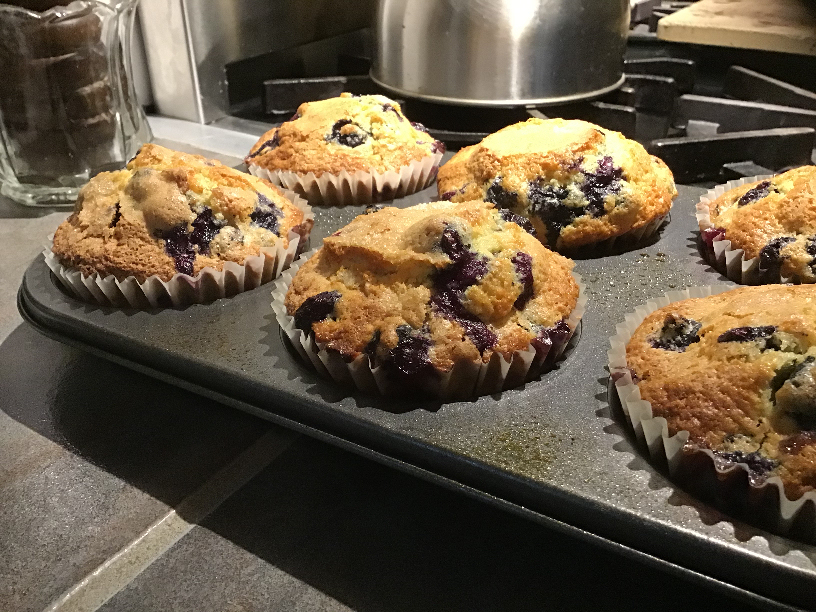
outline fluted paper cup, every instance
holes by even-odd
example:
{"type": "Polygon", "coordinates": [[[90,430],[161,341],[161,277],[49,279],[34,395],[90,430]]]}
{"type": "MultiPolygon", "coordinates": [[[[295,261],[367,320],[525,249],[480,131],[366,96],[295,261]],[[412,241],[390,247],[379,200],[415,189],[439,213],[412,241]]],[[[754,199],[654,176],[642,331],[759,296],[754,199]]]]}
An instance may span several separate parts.
{"type": "Polygon", "coordinates": [[[313,204],[335,205],[340,206],[393,200],[420,191],[432,183],[436,176],[443,153],[435,153],[400,168],[396,171],[376,172],[357,171],[353,173],[343,171],[338,174],[324,172],[319,178],[312,172],[305,174],[281,170],[268,170],[252,163],[248,167],[250,173],[293,191],[304,197],[313,204]]]}

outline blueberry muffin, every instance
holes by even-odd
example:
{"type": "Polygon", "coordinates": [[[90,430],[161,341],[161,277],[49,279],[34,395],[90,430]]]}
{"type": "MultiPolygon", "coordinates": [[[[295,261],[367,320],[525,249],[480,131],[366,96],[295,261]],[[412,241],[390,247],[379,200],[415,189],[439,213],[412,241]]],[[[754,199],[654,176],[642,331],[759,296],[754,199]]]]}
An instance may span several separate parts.
{"type": "Polygon", "coordinates": [[[635,331],[626,347],[626,360],[643,399],[650,402],[654,416],[666,418],[670,435],[684,430],[690,434],[683,452],[690,453],[697,449],[710,449],[721,468],[737,463],[747,466],[752,484],[762,484],[770,475],[780,476],[790,500],[816,488],[816,287],[805,285],[794,286],[768,285],[740,288],[709,297],[675,302],[650,314],[635,331]]]}
{"type": "Polygon", "coordinates": [[[99,273],[102,277],[113,275],[120,280],[133,275],[140,283],[154,274],[166,282],[177,273],[196,275],[206,266],[220,271],[227,260],[242,264],[247,257],[259,254],[262,247],[288,246],[290,230],[307,237],[313,223],[302,210],[268,182],[199,156],[180,153],[147,143],[123,170],[99,173],[81,190],[73,214],[57,228],[53,241],[53,252],[65,267],[77,269],[85,275],[99,273]]]}
{"type": "Polygon", "coordinates": [[[544,120],[532,118],[525,122],[514,124],[486,137],[481,143],[462,149],[438,171],[439,198],[456,202],[474,199],[483,199],[530,219],[542,244],[561,251],[597,243],[638,230],[656,230],[660,222],[668,213],[676,191],[671,172],[661,160],[648,154],[640,144],[625,138],[620,134],[583,121],[555,119],[544,120]]]}
{"type": "Polygon", "coordinates": [[[368,355],[372,367],[384,366],[396,380],[419,380],[450,372],[458,363],[485,364],[497,353],[510,360],[514,353],[534,347],[543,360],[553,347],[551,358],[562,351],[573,330],[567,322],[578,301],[579,287],[571,272],[573,262],[545,248],[529,233],[531,228],[525,220],[481,200],[458,203],[434,202],[401,209],[389,207],[359,217],[324,241],[323,247],[300,268],[286,293],[285,306],[296,327],[313,336],[318,343],[350,360],[368,355]]]}
{"type": "Polygon", "coordinates": [[[816,166],[806,166],[794,169],[769,179],[753,182],[730,190],[707,204],[711,227],[702,229],[706,255],[712,260],[714,239],[726,239],[731,241],[731,250],[744,250],[744,260],[758,258],[760,278],[779,283],[780,276],[801,283],[816,283],[816,166]]]}
{"type": "Polygon", "coordinates": [[[327,173],[336,175],[343,171],[350,173],[358,171],[382,173],[402,167],[445,150],[444,144],[430,136],[421,124],[410,122],[402,112],[399,104],[381,95],[357,96],[344,92],[340,97],[302,104],[292,119],[266,132],[252,148],[245,161],[248,166],[253,165],[272,171],[290,171],[300,174],[313,173],[317,178],[327,173]]]}

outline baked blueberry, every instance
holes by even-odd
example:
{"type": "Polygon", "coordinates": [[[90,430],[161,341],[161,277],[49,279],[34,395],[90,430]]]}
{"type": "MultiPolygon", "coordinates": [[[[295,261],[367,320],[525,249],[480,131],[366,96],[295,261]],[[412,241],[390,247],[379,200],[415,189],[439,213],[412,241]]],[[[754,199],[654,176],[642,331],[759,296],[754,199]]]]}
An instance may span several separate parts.
{"type": "Polygon", "coordinates": [[[518,310],[522,310],[533,295],[533,284],[532,259],[530,255],[524,252],[520,252],[510,259],[514,266],[519,281],[523,288],[521,293],[515,302],[514,307],[518,310]]]}
{"type": "Polygon", "coordinates": [[[388,103],[384,103],[382,106],[382,110],[385,112],[392,112],[396,115],[400,122],[404,121],[404,117],[402,115],[392,104],[388,103]]]}
{"type": "Polygon", "coordinates": [[[578,217],[585,213],[585,208],[577,206],[569,206],[563,203],[569,195],[567,188],[547,184],[543,185],[537,182],[530,182],[528,189],[528,198],[531,213],[541,219],[547,229],[547,244],[555,245],[562,229],[570,224],[578,217]]]}
{"type": "Polygon", "coordinates": [[[341,295],[339,291],[326,291],[317,294],[306,299],[297,310],[294,315],[295,327],[308,333],[312,331],[312,325],[316,322],[321,321],[332,315],[336,302],[340,299],[341,295]]]}
{"type": "Polygon", "coordinates": [[[276,234],[279,234],[279,221],[284,215],[282,211],[264,195],[259,193],[255,210],[250,214],[250,218],[253,223],[276,234]]]}
{"type": "MultiPolygon", "coordinates": [[[[505,222],[511,222],[516,224],[533,236],[535,236],[536,232],[531,222],[526,218],[520,215],[514,213],[508,209],[503,208],[499,210],[500,215],[505,222]]],[[[441,198],[445,200],[450,198],[441,198]]]]}
{"type": "Polygon", "coordinates": [[[479,281],[487,272],[487,259],[472,252],[463,244],[460,234],[449,225],[443,232],[440,242],[440,248],[452,261],[451,265],[437,272],[434,281],[434,293],[431,298],[431,303],[435,311],[442,316],[460,324],[481,353],[495,344],[497,337],[488,326],[467,310],[462,303],[462,292],[479,281]]]}
{"type": "MultiPolygon", "coordinates": [[[[198,252],[204,254],[209,254],[209,249],[210,243],[225,224],[225,221],[220,221],[214,217],[213,212],[210,208],[204,208],[196,217],[191,224],[193,228],[190,237],[190,244],[198,246],[198,252]]],[[[261,193],[259,197],[266,199],[261,193]]]]}
{"type": "Polygon", "coordinates": [[[769,241],[766,246],[762,248],[759,254],[760,260],[759,266],[761,270],[776,269],[782,264],[781,249],[786,245],[796,240],[791,236],[783,236],[769,241]]]}
{"type": "Polygon", "coordinates": [[[793,368],[787,378],[774,394],[774,401],[777,408],[787,413],[801,416],[811,420],[816,419],[816,381],[814,364],[816,360],[813,356],[809,356],[793,368]]]}
{"type": "Polygon", "coordinates": [[[332,132],[325,138],[329,142],[334,142],[338,144],[352,148],[360,146],[367,140],[369,135],[357,125],[347,119],[336,121],[332,128],[332,132]],[[343,128],[350,125],[355,127],[353,130],[347,130],[343,131],[343,128]]]}
{"type": "Polygon", "coordinates": [[[507,209],[516,206],[518,202],[518,192],[505,190],[502,186],[502,182],[501,177],[497,177],[492,183],[486,191],[485,200],[494,204],[499,208],[507,209]]]}
{"type": "Polygon", "coordinates": [[[429,357],[429,352],[432,342],[426,330],[416,330],[407,325],[403,325],[396,328],[399,343],[389,352],[389,362],[401,373],[408,376],[433,373],[433,367],[429,357]]]}
{"type": "Polygon", "coordinates": [[[259,146],[257,150],[250,154],[247,159],[251,159],[257,156],[272,150],[278,147],[280,143],[278,131],[275,131],[271,138],[265,141],[259,146]]]}
{"type": "Polygon", "coordinates": [[[621,188],[621,182],[624,178],[622,168],[615,166],[612,157],[606,156],[601,159],[595,172],[584,172],[584,182],[579,186],[587,201],[586,210],[591,216],[598,217],[605,213],[605,201],[607,197],[618,193],[621,188]]]}
{"type": "Polygon", "coordinates": [[[702,327],[702,323],[676,314],[668,314],[665,319],[662,327],[659,331],[657,335],[650,338],[651,347],[665,350],[679,352],[684,352],[689,345],[701,341],[698,332],[702,327]]]}
{"type": "Polygon", "coordinates": [[[756,201],[769,195],[770,191],[771,182],[767,180],[762,182],[750,189],[738,199],[737,204],[740,207],[756,201]]]}
{"type": "Polygon", "coordinates": [[[718,342],[747,342],[759,339],[765,339],[771,337],[777,329],[775,326],[757,326],[755,327],[745,326],[731,329],[718,336],[718,342]]]}
{"type": "Polygon", "coordinates": [[[164,239],[165,252],[173,258],[176,270],[180,273],[192,275],[194,262],[197,254],[209,254],[209,244],[225,223],[215,219],[211,209],[206,208],[196,216],[191,224],[193,228],[190,232],[184,224],[175,226],[169,230],[155,232],[158,238],[164,239]]]}
{"type": "Polygon", "coordinates": [[[173,258],[176,271],[183,274],[193,275],[193,263],[196,257],[196,253],[194,248],[190,241],[190,235],[185,225],[178,225],[169,230],[157,232],[157,236],[161,238],[164,242],[164,247],[166,254],[173,258]]]}

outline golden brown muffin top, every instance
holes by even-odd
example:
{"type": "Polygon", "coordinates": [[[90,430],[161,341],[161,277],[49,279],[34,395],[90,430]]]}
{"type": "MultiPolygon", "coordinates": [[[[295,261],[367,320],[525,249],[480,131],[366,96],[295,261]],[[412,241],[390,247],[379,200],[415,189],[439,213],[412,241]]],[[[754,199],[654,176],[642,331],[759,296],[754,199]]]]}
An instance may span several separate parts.
{"type": "Polygon", "coordinates": [[[724,237],[732,242],[731,249],[742,249],[745,253],[745,260],[760,257],[760,266],[763,270],[772,268],[780,271],[782,276],[799,282],[816,283],[816,166],[804,166],[767,179],[746,184],[726,192],[709,203],[710,220],[717,234],[724,232],[724,237]]]}
{"type": "Polygon", "coordinates": [[[314,332],[317,341],[351,359],[367,353],[375,363],[389,362],[408,375],[429,367],[448,372],[458,361],[487,362],[495,351],[507,357],[538,342],[545,343],[569,330],[564,321],[576,306],[579,290],[571,271],[573,262],[544,248],[533,236],[513,221],[515,216],[495,209],[491,203],[473,201],[460,203],[436,202],[399,209],[390,207],[359,217],[324,241],[324,246],[298,270],[286,296],[286,307],[300,329],[314,332]]]}
{"type": "Polygon", "coordinates": [[[176,152],[153,144],[145,144],[123,170],[99,173],[80,191],[74,211],[55,233],[52,250],[66,267],[79,269],[86,275],[97,272],[104,276],[112,274],[121,279],[134,275],[140,282],[154,274],[167,281],[176,273],[195,275],[207,266],[220,271],[225,261],[243,262],[248,256],[257,255],[262,247],[287,246],[289,230],[306,233],[311,229],[312,220],[304,221],[304,213],[283,195],[282,191],[268,182],[199,156],[176,152]]]}
{"type": "Polygon", "coordinates": [[[344,170],[350,173],[361,171],[381,173],[399,168],[444,150],[444,144],[430,136],[420,124],[410,122],[403,113],[398,103],[380,95],[355,96],[344,92],[340,97],[301,104],[292,120],[266,132],[252,148],[245,160],[247,165],[254,165],[271,170],[286,170],[301,174],[314,173],[318,178],[325,172],[337,174],[344,170]]]}
{"type": "Polygon", "coordinates": [[[539,238],[545,245],[567,250],[616,237],[667,215],[676,192],[672,174],[661,160],[648,154],[640,144],[619,134],[584,121],[574,120],[532,118],[524,122],[514,124],[486,137],[481,143],[461,150],[438,171],[439,198],[460,201],[481,198],[525,216],[533,223],[539,238]]]}
{"type": "Polygon", "coordinates": [[[651,402],[654,416],[667,418],[670,435],[684,429],[691,433],[686,449],[711,448],[720,464],[743,463],[748,466],[753,480],[760,482],[769,475],[780,476],[791,499],[816,488],[816,319],[816,286],[769,286],[738,288],[718,295],[673,303],[650,314],[636,330],[627,346],[627,364],[635,376],[642,399],[651,402]]]}

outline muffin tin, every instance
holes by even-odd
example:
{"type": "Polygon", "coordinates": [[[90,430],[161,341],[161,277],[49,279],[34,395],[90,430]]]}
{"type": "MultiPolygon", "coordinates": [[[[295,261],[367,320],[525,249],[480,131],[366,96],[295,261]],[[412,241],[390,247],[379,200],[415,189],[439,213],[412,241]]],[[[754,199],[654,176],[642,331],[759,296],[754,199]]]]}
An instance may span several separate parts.
{"type": "MultiPolygon", "coordinates": [[[[639,447],[608,400],[607,349],[616,324],[639,304],[675,289],[729,282],[703,262],[697,250],[695,206],[703,190],[680,186],[670,222],[647,246],[622,253],[577,260],[576,270],[587,284],[588,306],[580,328],[559,367],[523,387],[470,401],[451,403],[400,401],[349,393],[322,378],[300,359],[281,334],[272,309],[269,285],[209,305],[145,312],[111,309],[84,304],[68,296],[55,284],[41,256],[28,268],[18,295],[19,310],[27,320],[45,334],[198,393],[508,509],[568,533],[729,592],[770,610],[812,609],[816,596],[816,546],[773,535],[732,519],[680,490],[647,461],[648,453],[639,447]]],[[[364,211],[362,205],[337,209],[317,208],[311,246],[364,211]]],[[[394,203],[399,207],[433,199],[437,188],[432,187],[394,203]]]]}

